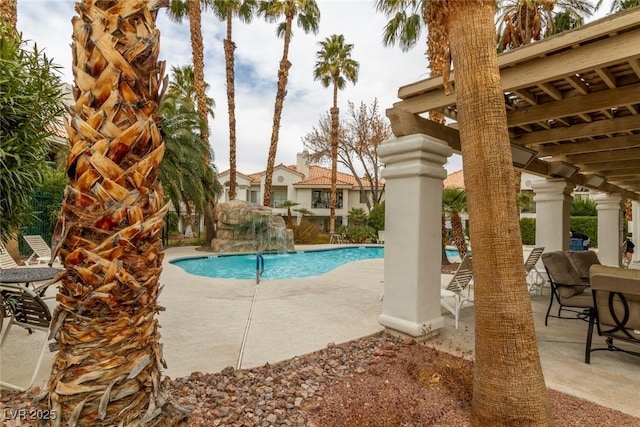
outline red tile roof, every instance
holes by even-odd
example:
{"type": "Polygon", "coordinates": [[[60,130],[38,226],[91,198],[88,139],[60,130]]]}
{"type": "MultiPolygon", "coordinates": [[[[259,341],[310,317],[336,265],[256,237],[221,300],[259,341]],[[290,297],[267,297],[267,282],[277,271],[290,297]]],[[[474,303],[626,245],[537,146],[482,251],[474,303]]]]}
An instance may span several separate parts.
{"type": "Polygon", "coordinates": [[[444,179],[443,184],[443,188],[456,188],[465,189],[463,169],[450,174],[444,179]]]}

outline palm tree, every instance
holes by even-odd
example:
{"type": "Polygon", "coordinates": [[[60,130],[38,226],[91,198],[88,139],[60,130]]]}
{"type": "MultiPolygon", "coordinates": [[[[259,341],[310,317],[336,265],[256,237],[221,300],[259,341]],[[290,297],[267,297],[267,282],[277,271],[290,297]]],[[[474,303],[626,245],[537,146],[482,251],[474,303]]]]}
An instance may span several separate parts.
{"type": "MultiPolygon", "coordinates": [[[[640,0],[613,0],[611,4],[610,11],[609,13],[615,13],[621,11],[630,9],[634,7],[640,6],[640,0]]],[[[599,0],[595,7],[596,11],[601,5],[603,0],[599,0]]]]}
{"type": "Polygon", "coordinates": [[[292,35],[293,18],[297,18],[297,24],[306,33],[312,32],[317,34],[320,17],[320,11],[315,0],[266,0],[259,3],[259,12],[269,22],[278,22],[281,18],[285,21],[278,24],[277,32],[278,36],[282,36],[284,40],[283,47],[283,54],[279,66],[276,98],[275,101],[273,123],[265,179],[263,206],[271,206],[271,194],[272,180],[280,128],[281,117],[288,79],[288,75],[291,64],[288,59],[289,48],[292,35]]]}
{"type": "Polygon", "coordinates": [[[287,224],[288,228],[293,228],[292,216],[292,212],[291,208],[300,204],[291,200],[287,200],[281,204],[280,207],[283,208],[287,207],[287,224]]]}
{"type": "Polygon", "coordinates": [[[355,84],[358,77],[359,63],[351,58],[352,44],[345,44],[344,36],[334,34],[319,43],[322,49],[315,54],[317,59],[314,70],[314,80],[320,80],[324,87],[333,86],[333,103],[330,111],[331,115],[331,176],[329,232],[333,235],[335,228],[335,210],[337,198],[337,173],[338,151],[339,111],[337,102],[338,96],[338,89],[344,89],[347,79],[355,84]]]}
{"type": "Polygon", "coordinates": [[[458,188],[444,188],[442,196],[442,211],[450,216],[452,234],[454,240],[454,244],[458,250],[460,257],[463,258],[467,252],[467,248],[464,228],[459,214],[466,211],[467,207],[465,190],[458,188]]]}
{"type": "Polygon", "coordinates": [[[200,125],[199,116],[193,105],[168,92],[162,99],[158,108],[158,115],[162,117],[161,127],[165,140],[166,151],[159,170],[159,179],[162,184],[166,197],[171,200],[175,208],[179,209],[182,203],[185,205],[187,222],[191,227],[192,213],[193,208],[200,213],[204,212],[207,200],[218,197],[220,185],[216,178],[214,169],[203,160],[207,157],[211,157],[209,148],[199,136],[200,125]]]}
{"type": "Polygon", "coordinates": [[[498,47],[500,51],[528,44],[564,30],[570,29],[583,24],[585,18],[592,15],[594,8],[589,0],[503,0],[498,3],[497,23],[498,27],[498,47]],[[561,26],[556,29],[556,24],[561,26]]]}
{"type": "MultiPolygon", "coordinates": [[[[169,11],[169,18],[177,22],[181,22],[185,16],[188,16],[190,28],[190,38],[192,50],[192,54],[194,77],[194,82],[198,113],[201,119],[201,134],[202,140],[209,145],[209,133],[207,103],[206,86],[204,75],[204,51],[201,26],[201,19],[202,5],[206,6],[210,5],[211,0],[171,0],[169,11]]],[[[213,200],[209,200],[206,207],[205,224],[206,229],[205,246],[209,245],[211,241],[215,236],[215,226],[213,218],[213,200]]],[[[211,163],[211,158],[205,158],[207,163],[211,163]]]]}
{"type": "Polygon", "coordinates": [[[168,10],[168,15],[171,20],[180,23],[186,17],[188,17],[190,30],[190,37],[192,52],[195,91],[198,111],[201,121],[201,138],[208,144],[209,138],[208,116],[206,90],[204,74],[204,50],[201,26],[201,20],[202,4],[207,6],[210,0],[191,1],[187,0],[171,0],[170,6],[168,10]]]}
{"type": "MultiPolygon", "coordinates": [[[[171,79],[168,88],[167,93],[172,94],[179,98],[181,103],[188,104],[192,108],[197,110],[197,106],[195,101],[196,97],[196,90],[194,69],[192,65],[188,65],[180,67],[173,66],[171,72],[171,79]]],[[[215,101],[210,96],[205,96],[204,104],[206,109],[207,115],[213,118],[215,117],[213,108],[215,107],[215,101]]],[[[205,91],[209,88],[209,84],[204,82],[205,91]]]]}
{"type": "Polygon", "coordinates": [[[227,35],[224,41],[224,45],[226,73],[229,126],[229,161],[230,165],[229,170],[230,175],[229,182],[229,199],[232,200],[236,198],[237,175],[236,158],[236,128],[235,105],[234,53],[236,46],[232,38],[232,27],[234,15],[244,22],[250,22],[257,7],[257,0],[214,0],[213,4],[214,12],[221,20],[226,20],[227,35]]]}
{"type": "Polygon", "coordinates": [[[513,171],[503,92],[501,87],[493,23],[495,5],[493,1],[473,0],[461,1],[443,0],[439,2],[444,9],[453,63],[456,74],[455,85],[462,153],[465,167],[465,187],[469,212],[471,237],[474,244],[475,323],[476,327],[472,425],[553,425],[553,420],[548,401],[540,363],[531,305],[525,281],[522,251],[513,249],[522,246],[513,180],[513,171]],[[487,175],[486,170],[495,171],[487,175]]]}
{"type": "Polygon", "coordinates": [[[10,25],[11,27],[16,28],[17,22],[17,0],[3,0],[0,4],[0,19],[5,20],[6,24],[10,25]]]}
{"type": "Polygon", "coordinates": [[[77,16],[72,19],[73,31],[74,104],[67,127],[71,149],[67,164],[68,185],[53,239],[55,256],[62,255],[64,268],[56,297],[59,304],[53,314],[51,335],[57,339],[60,349],[54,357],[51,373],[40,404],[56,413],[58,425],[112,426],[117,425],[176,425],[187,415],[174,404],[163,383],[160,365],[164,364],[159,338],[157,312],[162,309],[158,304],[159,278],[162,269],[161,232],[167,207],[163,202],[163,192],[157,177],[165,146],[156,122],[156,114],[164,65],[158,61],[160,35],[154,22],[162,2],[126,2],[126,15],[112,2],[78,3],[76,7],[77,16]]]}

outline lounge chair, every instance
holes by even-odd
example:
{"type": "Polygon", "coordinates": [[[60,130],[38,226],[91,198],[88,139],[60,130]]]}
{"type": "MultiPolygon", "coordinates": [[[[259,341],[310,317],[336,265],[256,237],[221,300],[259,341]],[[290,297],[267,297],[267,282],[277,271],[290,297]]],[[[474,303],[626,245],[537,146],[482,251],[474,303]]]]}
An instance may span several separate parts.
{"type": "Polygon", "coordinates": [[[551,287],[551,293],[549,306],[545,318],[545,325],[547,325],[549,317],[553,317],[567,319],[572,319],[576,318],[586,320],[589,315],[589,311],[593,306],[593,299],[589,287],[585,285],[572,265],[567,254],[562,251],[555,251],[542,254],[541,258],[548,276],[551,287]],[[554,315],[549,314],[555,298],[559,305],[558,314],[554,315]],[[567,317],[562,315],[563,310],[572,312],[577,314],[577,316],[567,317]]]}
{"type": "Polygon", "coordinates": [[[526,280],[528,285],[529,292],[539,289],[542,295],[542,290],[546,282],[545,278],[541,275],[536,266],[545,248],[543,247],[535,247],[530,253],[524,265],[525,269],[526,280]]]}
{"type": "Polygon", "coordinates": [[[13,258],[9,253],[4,245],[0,242],[0,268],[5,269],[15,268],[19,267],[15,260],[13,258]]]}
{"type": "MultiPolygon", "coordinates": [[[[3,381],[0,381],[1,386],[15,390],[24,391],[32,386],[34,382],[41,364],[47,344],[49,333],[49,328],[52,317],[49,308],[40,296],[33,289],[15,284],[0,284],[0,299],[10,313],[10,321],[4,332],[0,341],[0,351],[4,348],[10,333],[12,326],[16,325],[26,329],[30,332],[34,330],[40,331],[44,333],[44,338],[37,363],[29,383],[23,386],[3,381]]],[[[22,364],[13,368],[15,369],[22,368],[22,364]]],[[[8,371],[9,366],[4,366],[4,371],[8,371]]]]}
{"type": "Polygon", "coordinates": [[[572,265],[580,277],[584,284],[590,284],[590,269],[592,265],[600,265],[601,263],[598,258],[596,252],[589,250],[583,251],[568,251],[566,252],[570,260],[572,265]]]}
{"type": "Polygon", "coordinates": [[[460,310],[465,302],[473,302],[470,294],[471,290],[470,284],[473,279],[472,258],[472,254],[466,254],[451,280],[445,289],[441,289],[441,298],[440,302],[442,306],[454,315],[455,319],[455,328],[458,328],[460,310]],[[445,300],[445,298],[451,298],[452,296],[456,302],[452,305],[445,300]]]}
{"type": "Polygon", "coordinates": [[[26,264],[33,264],[46,263],[50,265],[52,264],[51,259],[51,249],[40,235],[23,235],[22,237],[29,246],[33,251],[32,255],[27,259],[26,264]]]}
{"type": "Polygon", "coordinates": [[[591,312],[585,352],[585,363],[589,364],[591,352],[599,350],[620,351],[640,357],[640,270],[626,269],[599,265],[595,265],[591,268],[590,277],[594,306],[591,312]],[[595,322],[598,335],[606,338],[606,347],[592,348],[593,328],[595,322]],[[614,339],[623,341],[628,344],[623,348],[614,345],[614,339]],[[630,344],[636,344],[636,350],[631,350],[630,344]]]}
{"type": "Polygon", "coordinates": [[[379,230],[377,233],[378,236],[377,241],[378,244],[384,244],[385,242],[385,231],[383,230],[379,230]]]}

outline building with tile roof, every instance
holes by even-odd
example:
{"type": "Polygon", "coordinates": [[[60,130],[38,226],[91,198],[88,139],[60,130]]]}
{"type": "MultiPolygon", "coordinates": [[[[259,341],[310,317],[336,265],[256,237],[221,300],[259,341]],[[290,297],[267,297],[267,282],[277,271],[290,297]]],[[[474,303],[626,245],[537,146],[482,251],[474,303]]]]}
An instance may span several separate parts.
{"type": "MultiPolygon", "coordinates": [[[[280,208],[283,202],[290,200],[299,204],[293,209],[304,208],[314,213],[310,220],[318,224],[321,229],[328,230],[330,210],[329,206],[331,182],[331,169],[309,164],[309,153],[305,151],[297,154],[296,165],[289,165],[279,164],[274,169],[272,183],[272,206],[274,213],[287,214],[287,208],[280,208]]],[[[337,181],[336,225],[347,224],[347,214],[353,208],[360,208],[368,210],[366,197],[371,202],[372,197],[371,184],[365,183],[365,194],[361,193],[357,177],[347,173],[337,172],[337,181]]],[[[237,171],[237,199],[258,204],[262,203],[266,170],[251,174],[245,174],[237,171]]],[[[220,173],[218,178],[226,191],[220,201],[228,201],[229,169],[220,173]]],[[[294,215],[299,216],[298,212],[292,211],[294,215]]]]}

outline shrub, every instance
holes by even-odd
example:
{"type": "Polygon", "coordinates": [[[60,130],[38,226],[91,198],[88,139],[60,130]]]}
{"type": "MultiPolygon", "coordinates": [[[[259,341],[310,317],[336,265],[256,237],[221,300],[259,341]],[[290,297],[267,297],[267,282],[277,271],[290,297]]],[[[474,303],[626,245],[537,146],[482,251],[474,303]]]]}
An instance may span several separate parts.
{"type": "Polygon", "coordinates": [[[580,231],[585,234],[590,238],[589,246],[593,247],[597,247],[597,233],[598,229],[597,224],[597,217],[591,216],[572,216],[570,219],[570,229],[580,231]]]}
{"type": "Polygon", "coordinates": [[[385,201],[375,206],[371,209],[367,223],[372,228],[377,231],[385,229],[385,201]]]}
{"type": "Polygon", "coordinates": [[[348,240],[354,243],[362,243],[371,238],[375,235],[376,231],[371,227],[352,226],[347,228],[346,234],[348,240]]]}
{"type": "Polygon", "coordinates": [[[294,239],[294,244],[315,244],[318,240],[320,232],[316,225],[307,220],[303,217],[298,225],[293,225],[294,239]]]}
{"type": "Polygon", "coordinates": [[[597,216],[597,209],[595,201],[591,199],[573,198],[571,205],[571,216],[582,217],[593,217],[597,216]]]}
{"type": "Polygon", "coordinates": [[[521,218],[520,222],[520,226],[522,239],[522,243],[525,245],[535,245],[536,229],[536,218],[521,218]]]}

